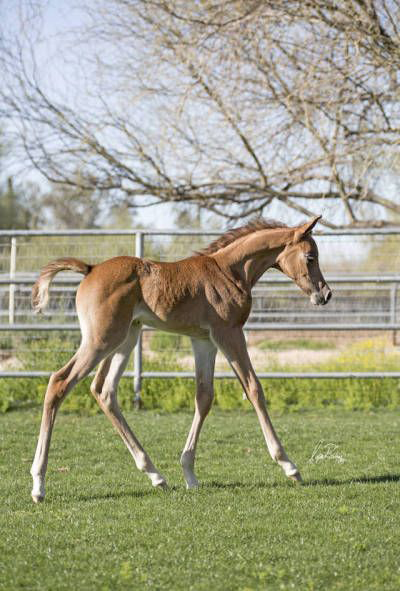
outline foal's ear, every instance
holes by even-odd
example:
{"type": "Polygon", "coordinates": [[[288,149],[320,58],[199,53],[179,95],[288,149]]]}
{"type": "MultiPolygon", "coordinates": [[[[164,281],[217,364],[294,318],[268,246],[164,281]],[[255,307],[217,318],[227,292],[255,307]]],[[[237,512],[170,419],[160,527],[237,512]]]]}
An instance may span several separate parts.
{"type": "Polygon", "coordinates": [[[300,226],[295,230],[295,242],[296,242],[302,239],[308,234],[310,234],[312,230],[317,223],[322,217],[322,215],[318,215],[313,218],[307,222],[300,226]]]}

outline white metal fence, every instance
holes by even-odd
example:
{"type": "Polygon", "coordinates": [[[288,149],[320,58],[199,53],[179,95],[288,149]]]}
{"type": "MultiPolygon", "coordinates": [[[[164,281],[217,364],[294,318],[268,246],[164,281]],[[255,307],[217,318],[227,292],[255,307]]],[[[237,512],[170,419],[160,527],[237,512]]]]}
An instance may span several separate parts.
{"type": "MultiPolygon", "coordinates": [[[[289,279],[274,271],[266,273],[253,292],[254,305],[246,328],[250,346],[256,358],[255,364],[259,376],[268,378],[385,377],[400,377],[395,365],[397,350],[397,332],[400,328],[398,291],[400,282],[400,228],[377,230],[342,230],[316,233],[322,269],[334,292],[332,302],[324,308],[314,308],[289,279]],[[335,343],[336,350],[343,353],[345,346],[371,336],[378,362],[368,361],[371,367],[338,369],[326,371],[323,364],[319,366],[314,359],[324,358],[328,343],[335,343]],[[288,339],[292,343],[300,362],[310,355],[305,352],[313,349],[315,353],[307,371],[302,363],[282,363],[288,339]],[[279,354],[279,347],[284,350],[276,363],[266,367],[261,351],[266,359],[279,354]],[[390,370],[381,362],[386,354],[391,356],[390,370]]],[[[217,236],[219,232],[129,230],[46,231],[0,231],[0,377],[46,376],[57,367],[57,358],[71,355],[79,337],[74,304],[75,289],[81,277],[71,274],[59,275],[54,282],[49,309],[40,317],[33,316],[30,305],[30,290],[40,268],[50,260],[62,256],[75,256],[89,262],[96,262],[121,254],[126,254],[164,260],[175,260],[187,256],[217,236]],[[43,358],[51,365],[54,350],[54,365],[50,367],[38,366],[43,358]],[[34,363],[24,362],[36,348],[34,363]]],[[[144,367],[145,358],[165,360],[169,350],[157,351],[155,337],[146,332],[135,349],[133,364],[124,375],[134,378],[135,395],[139,398],[142,378],[194,377],[188,358],[190,353],[187,341],[167,341],[175,349],[169,353],[180,355],[180,368],[166,371],[144,367]]],[[[221,362],[215,377],[232,377],[221,362]]]]}

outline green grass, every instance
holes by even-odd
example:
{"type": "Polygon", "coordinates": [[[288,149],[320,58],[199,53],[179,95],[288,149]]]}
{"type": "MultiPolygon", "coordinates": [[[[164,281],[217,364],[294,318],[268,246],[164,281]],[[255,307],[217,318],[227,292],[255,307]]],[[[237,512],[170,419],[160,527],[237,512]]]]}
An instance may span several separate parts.
{"type": "Polygon", "coordinates": [[[278,351],[297,350],[322,350],[336,349],[337,346],[335,342],[313,339],[306,339],[293,339],[277,340],[265,339],[256,345],[262,350],[278,351]]]}
{"type": "Polygon", "coordinates": [[[231,590],[396,590],[400,588],[399,549],[400,513],[400,418],[396,412],[385,410],[369,413],[323,410],[274,416],[274,423],[288,451],[301,468],[305,485],[297,488],[289,483],[268,456],[253,412],[214,410],[204,427],[197,461],[198,475],[203,484],[199,491],[185,491],[178,460],[191,420],[191,413],[128,412],[126,416],[171,487],[167,493],[152,490],[148,479],[136,470],[129,454],[103,415],[80,417],[75,414],[60,414],[56,425],[50,457],[45,504],[36,506],[31,503],[29,469],[35,446],[40,417],[37,408],[0,415],[0,481],[2,504],[0,527],[0,590],[73,590],[231,590]]]}

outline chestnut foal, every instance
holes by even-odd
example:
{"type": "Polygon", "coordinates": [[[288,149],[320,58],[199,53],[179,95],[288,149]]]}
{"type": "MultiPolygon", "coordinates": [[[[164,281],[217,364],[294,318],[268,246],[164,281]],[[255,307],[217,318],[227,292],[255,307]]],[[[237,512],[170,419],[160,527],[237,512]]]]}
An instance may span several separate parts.
{"type": "Polygon", "coordinates": [[[331,292],[319,269],[317,247],[310,233],[321,216],[292,228],[279,223],[260,220],[226,233],[201,252],[178,262],[163,263],[127,256],[116,257],[96,265],[90,265],[73,258],[59,259],[44,267],[32,290],[32,301],[36,312],[41,311],[47,305],[49,286],[55,274],[66,269],[85,275],[77,291],[76,304],[82,335],[81,343],[76,353],[64,367],[52,374],[46,391],[40,433],[31,472],[33,479],[32,497],[35,502],[43,501],[45,494],[45,479],[51,435],[58,408],[72,387],[86,376],[100,363],[90,389],[101,408],[116,428],[133,457],[138,469],[146,473],[154,487],[166,487],[166,480],[158,471],[123,417],[117,402],[117,387],[143,324],[159,329],[191,336],[195,359],[197,388],[194,419],[180,459],[188,489],[199,485],[194,472],[195,452],[201,428],[212,404],[214,367],[217,348],[225,355],[255,410],[272,459],[280,465],[286,476],[295,481],[302,481],[298,469],[288,457],[274,429],[267,412],[264,395],[249,358],[243,328],[250,312],[252,287],[268,268],[275,267],[292,279],[310,298],[312,305],[324,305],[330,300],[331,292]]]}

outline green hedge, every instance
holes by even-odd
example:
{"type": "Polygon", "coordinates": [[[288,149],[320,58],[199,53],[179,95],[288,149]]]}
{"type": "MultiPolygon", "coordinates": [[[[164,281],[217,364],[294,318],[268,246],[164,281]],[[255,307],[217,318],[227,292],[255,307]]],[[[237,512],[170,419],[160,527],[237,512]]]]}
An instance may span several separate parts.
{"type": "MultiPolygon", "coordinates": [[[[348,409],[372,409],[380,407],[395,408],[400,406],[400,381],[392,378],[376,379],[352,379],[280,379],[262,380],[269,407],[273,410],[282,411],[331,406],[338,406],[348,409]]],[[[272,371],[393,371],[399,368],[399,353],[387,352],[382,339],[367,339],[347,347],[331,361],[312,365],[294,367],[269,365],[265,370],[272,371]]],[[[142,399],[144,408],[171,411],[193,408],[195,387],[194,379],[172,378],[143,379],[142,399]]],[[[50,371],[62,366],[70,356],[70,349],[74,343],[64,338],[50,338],[33,341],[29,348],[20,353],[18,360],[24,369],[41,369],[50,371]]],[[[5,378],[0,380],[0,413],[23,406],[42,403],[47,385],[47,379],[5,378]]],[[[250,404],[243,399],[240,384],[234,379],[217,379],[215,383],[215,404],[223,409],[250,408],[250,404]]],[[[90,378],[77,385],[64,402],[62,409],[87,413],[98,412],[97,404],[89,392],[90,378]]],[[[144,371],[182,371],[178,356],[164,350],[155,361],[145,361],[144,371]]],[[[131,379],[122,378],[119,389],[119,401],[124,410],[133,406],[133,384],[131,379]]],[[[157,349],[163,350],[164,341],[156,341],[157,349]]]]}
{"type": "MultiPolygon", "coordinates": [[[[276,411],[282,411],[338,406],[348,409],[359,409],[368,410],[380,407],[395,408],[400,407],[400,381],[395,379],[284,379],[262,380],[269,407],[276,411]]],[[[193,379],[166,379],[154,378],[143,380],[142,400],[145,409],[158,409],[170,412],[193,407],[195,387],[193,379]]],[[[42,403],[47,383],[45,379],[13,378],[0,379],[0,412],[5,412],[9,410],[33,404],[38,405],[42,403]]],[[[249,403],[243,399],[240,386],[236,380],[223,379],[215,381],[215,404],[222,409],[251,408],[249,403]]],[[[95,401],[89,391],[90,380],[86,379],[75,387],[66,399],[63,405],[64,410],[86,413],[95,413],[99,410],[95,401]]],[[[130,409],[133,405],[133,393],[132,380],[122,379],[120,383],[118,398],[123,409],[130,409]]]]}

